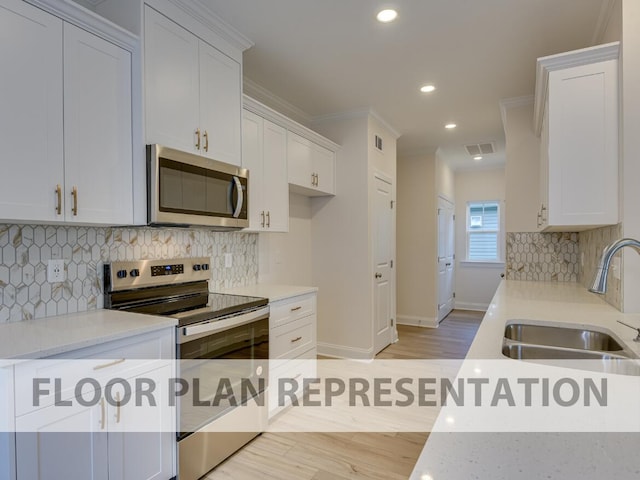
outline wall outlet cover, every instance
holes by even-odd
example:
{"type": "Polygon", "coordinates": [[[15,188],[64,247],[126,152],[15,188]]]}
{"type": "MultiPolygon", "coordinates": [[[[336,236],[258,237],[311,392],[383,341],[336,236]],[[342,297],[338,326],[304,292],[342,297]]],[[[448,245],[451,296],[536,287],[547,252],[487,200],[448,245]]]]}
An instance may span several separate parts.
{"type": "Polygon", "coordinates": [[[47,281],[50,283],[58,283],[66,281],[66,273],[64,261],[63,259],[49,259],[47,267],[47,281]]]}
{"type": "Polygon", "coordinates": [[[226,253],[225,252],[224,257],[225,268],[231,268],[233,265],[233,257],[231,253],[226,253]]]}

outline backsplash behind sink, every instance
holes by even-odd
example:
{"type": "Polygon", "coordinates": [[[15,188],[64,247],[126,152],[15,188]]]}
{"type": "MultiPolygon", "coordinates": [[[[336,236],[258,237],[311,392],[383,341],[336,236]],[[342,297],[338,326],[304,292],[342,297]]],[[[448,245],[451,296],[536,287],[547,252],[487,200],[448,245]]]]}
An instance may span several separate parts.
{"type": "Polygon", "coordinates": [[[578,233],[538,233],[528,232],[518,233],[508,232],[506,240],[506,278],[513,280],[570,282],[577,282],[580,277],[578,233]]]}
{"type": "Polygon", "coordinates": [[[237,232],[215,232],[205,229],[181,229],[80,227],[0,224],[0,322],[27,320],[34,318],[103,308],[102,281],[102,265],[106,262],[128,260],[207,256],[211,257],[212,275],[210,287],[215,290],[222,288],[252,284],[257,282],[258,270],[257,234],[237,232]],[[51,284],[46,281],[46,267],[49,259],[64,259],[67,270],[67,281],[51,284]],[[224,253],[233,254],[233,268],[224,268],[224,253]]]}

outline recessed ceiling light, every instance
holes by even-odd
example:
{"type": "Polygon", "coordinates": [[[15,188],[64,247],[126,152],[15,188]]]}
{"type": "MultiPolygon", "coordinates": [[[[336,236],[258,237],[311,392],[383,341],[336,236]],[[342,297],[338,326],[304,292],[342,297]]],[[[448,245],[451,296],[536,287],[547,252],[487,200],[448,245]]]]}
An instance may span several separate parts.
{"type": "Polygon", "coordinates": [[[429,93],[434,91],[435,90],[435,86],[433,85],[425,85],[420,88],[421,93],[422,92],[425,93],[429,93]]]}
{"type": "Polygon", "coordinates": [[[478,161],[483,159],[483,157],[481,156],[474,156],[473,159],[474,160],[478,161]]]}
{"type": "Polygon", "coordinates": [[[450,124],[446,124],[445,127],[447,129],[453,129],[457,127],[458,126],[454,123],[448,123],[450,124]]]}
{"type": "Polygon", "coordinates": [[[383,23],[387,23],[391,22],[397,18],[398,14],[396,10],[390,9],[384,9],[386,10],[381,10],[377,15],[377,20],[383,23]]]}

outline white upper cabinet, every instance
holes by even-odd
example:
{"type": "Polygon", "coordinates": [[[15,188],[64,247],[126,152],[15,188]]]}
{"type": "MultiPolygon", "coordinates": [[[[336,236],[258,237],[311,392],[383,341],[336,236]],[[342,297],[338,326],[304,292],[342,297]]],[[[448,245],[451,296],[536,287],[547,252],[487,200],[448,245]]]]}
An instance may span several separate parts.
{"type": "Polygon", "coordinates": [[[618,77],[618,42],[539,59],[536,89],[536,102],[535,121],[536,132],[541,138],[541,198],[538,225],[544,230],[579,230],[615,224],[619,221],[618,206],[618,114],[619,110],[618,77]]]}
{"type": "Polygon", "coordinates": [[[288,178],[292,191],[310,196],[335,195],[335,152],[313,142],[289,130],[287,134],[288,164],[288,178]]]}
{"type": "Polygon", "coordinates": [[[131,60],[129,52],[24,2],[15,0],[0,0],[0,28],[11,37],[11,42],[1,42],[0,57],[3,67],[1,96],[3,107],[0,112],[0,137],[5,153],[2,160],[5,173],[0,180],[0,219],[7,221],[34,222],[79,222],[89,224],[116,224],[131,223],[133,219],[131,104],[131,60]]]}
{"type": "Polygon", "coordinates": [[[150,7],[146,6],[144,12],[145,72],[146,124],[146,139],[148,144],[157,143],[236,165],[241,165],[241,98],[242,80],[240,63],[229,57],[187,30],[150,7]]]}
{"type": "Polygon", "coordinates": [[[0,176],[0,220],[41,221],[56,221],[59,217],[56,212],[56,186],[64,184],[63,153],[63,80],[62,21],[20,0],[0,0],[0,30],[7,41],[0,41],[0,61],[2,68],[0,84],[0,141],[3,151],[0,163],[3,172],[0,176]]]}
{"type": "Polygon", "coordinates": [[[66,201],[65,216],[70,221],[83,223],[126,224],[133,222],[131,103],[131,62],[130,53],[79,28],[65,23],[64,28],[64,74],[65,178],[66,201]]]}
{"type": "Polygon", "coordinates": [[[249,169],[249,195],[250,229],[256,231],[287,232],[289,225],[289,206],[287,172],[287,130],[245,109],[243,113],[243,167],[249,169]]]}

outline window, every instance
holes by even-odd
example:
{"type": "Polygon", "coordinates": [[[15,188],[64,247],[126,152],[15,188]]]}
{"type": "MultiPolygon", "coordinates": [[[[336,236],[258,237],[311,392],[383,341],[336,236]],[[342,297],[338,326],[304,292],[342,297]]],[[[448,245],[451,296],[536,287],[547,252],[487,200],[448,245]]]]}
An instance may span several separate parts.
{"type": "Polygon", "coordinates": [[[498,201],[488,201],[484,202],[470,202],[467,206],[467,261],[474,261],[497,262],[501,260],[500,236],[500,209],[498,201]]]}

